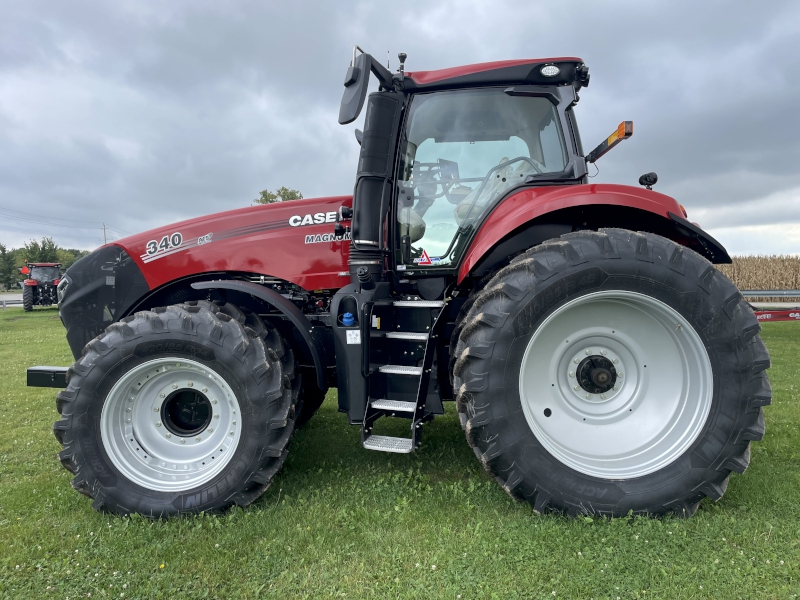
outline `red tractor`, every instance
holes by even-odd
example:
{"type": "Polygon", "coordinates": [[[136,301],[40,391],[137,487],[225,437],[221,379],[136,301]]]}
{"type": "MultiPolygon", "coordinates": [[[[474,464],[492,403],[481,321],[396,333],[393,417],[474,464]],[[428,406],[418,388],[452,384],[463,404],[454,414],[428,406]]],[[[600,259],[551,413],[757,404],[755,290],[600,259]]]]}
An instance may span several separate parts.
{"type": "Polygon", "coordinates": [[[285,461],[294,429],[313,416],[329,388],[337,387],[339,411],[360,430],[364,449],[407,454],[421,447],[425,424],[444,412],[443,402],[454,401],[468,442],[485,468],[513,498],[529,502],[535,510],[604,515],[694,513],[703,497],[721,498],[732,472],[743,473],[750,460],[749,443],[764,436],[763,406],[770,403],[769,360],[756,318],[736,288],[713,264],[731,262],[724,248],[688,218],[678,201],[652,190],[655,174],[642,176],[639,187],[588,183],[587,166],[633,132],[629,121],[591,152],[583,151],[574,109],[590,75],[581,58],[515,60],[417,72],[390,72],[367,53],[353,51],[338,121],[351,124],[367,103],[354,194],[249,207],[180,222],[105,245],[72,265],[59,285],[60,313],[76,361],[70,368],[40,367],[28,371],[29,385],[66,387],[56,398],[61,419],[54,424],[62,464],[75,475],[72,487],[93,499],[96,510],[159,516],[247,506],[263,493],[285,461]],[[406,420],[407,436],[385,435],[391,418],[406,420]],[[371,74],[380,88],[366,98],[371,74]]]}
{"type": "Polygon", "coordinates": [[[23,309],[27,312],[32,311],[34,306],[51,306],[58,303],[57,290],[61,277],[61,263],[32,263],[26,262],[24,266],[19,268],[19,273],[25,276],[25,280],[20,283],[23,293],[23,309]]]}

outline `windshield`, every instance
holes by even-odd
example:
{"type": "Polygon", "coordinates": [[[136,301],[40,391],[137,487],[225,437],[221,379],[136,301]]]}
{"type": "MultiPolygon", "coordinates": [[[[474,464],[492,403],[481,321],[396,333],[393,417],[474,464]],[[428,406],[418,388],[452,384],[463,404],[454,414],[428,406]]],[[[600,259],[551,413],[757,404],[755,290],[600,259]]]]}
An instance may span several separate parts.
{"type": "Polygon", "coordinates": [[[60,269],[57,267],[39,267],[33,266],[31,270],[30,278],[39,281],[51,281],[60,278],[60,269]]]}
{"type": "Polygon", "coordinates": [[[545,97],[510,96],[501,89],[478,89],[420,94],[413,99],[407,123],[398,179],[398,230],[411,244],[410,264],[417,266],[446,266],[454,261],[458,251],[457,235],[466,233],[509,188],[523,184],[529,176],[562,173],[567,163],[564,142],[555,106],[545,97]]]}

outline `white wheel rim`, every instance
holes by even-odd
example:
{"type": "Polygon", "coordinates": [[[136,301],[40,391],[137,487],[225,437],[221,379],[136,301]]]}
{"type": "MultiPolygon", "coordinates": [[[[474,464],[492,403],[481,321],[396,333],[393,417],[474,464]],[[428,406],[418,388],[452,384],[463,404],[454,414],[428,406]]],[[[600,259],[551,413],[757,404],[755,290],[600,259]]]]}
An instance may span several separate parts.
{"type": "Polygon", "coordinates": [[[697,332],[681,314],[656,298],[628,291],[602,291],[582,296],[560,307],[541,324],[530,340],[523,357],[519,377],[520,398],[527,422],[537,439],[548,452],[568,467],[587,475],[608,479],[630,479],[658,471],[679,458],[699,436],[710,412],[713,389],[713,372],[706,348],[697,332]],[[598,388],[588,374],[607,381],[610,370],[608,360],[617,372],[610,377],[616,386],[601,394],[596,392],[609,384],[603,380],[598,388]],[[584,364],[586,357],[599,357],[603,359],[584,364]],[[595,362],[606,370],[596,370],[595,362]]]}
{"type": "Polygon", "coordinates": [[[211,480],[230,462],[241,436],[242,426],[241,413],[237,399],[229,384],[213,370],[197,362],[180,358],[160,358],[142,364],[128,371],[113,387],[106,397],[100,419],[102,443],[112,463],[129,480],[150,490],[173,492],[190,490],[211,480]],[[180,393],[194,392],[206,399],[199,401],[206,423],[192,429],[180,430],[165,409],[175,407],[180,393]]]}

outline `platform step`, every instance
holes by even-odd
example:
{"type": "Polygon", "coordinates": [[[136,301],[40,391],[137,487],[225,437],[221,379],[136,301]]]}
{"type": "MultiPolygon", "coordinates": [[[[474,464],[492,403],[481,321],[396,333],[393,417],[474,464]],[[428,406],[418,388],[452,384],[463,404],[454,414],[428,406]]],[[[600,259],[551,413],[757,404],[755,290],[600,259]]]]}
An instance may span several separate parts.
{"type": "Polygon", "coordinates": [[[407,412],[415,413],[416,407],[416,402],[381,399],[375,399],[370,402],[372,408],[388,411],[407,412]]]}
{"type": "Polygon", "coordinates": [[[400,300],[392,302],[395,307],[431,308],[442,307],[445,305],[445,302],[440,300],[435,300],[431,301],[425,300],[400,300]]]}
{"type": "Polygon", "coordinates": [[[382,373],[406,375],[419,376],[422,374],[422,367],[399,365],[384,365],[379,367],[379,371],[382,373]]]}
{"type": "Polygon", "coordinates": [[[398,331],[396,332],[386,332],[386,338],[406,340],[424,341],[428,339],[429,334],[424,332],[404,332],[398,331]]]}
{"type": "Polygon", "coordinates": [[[363,447],[367,449],[393,453],[411,453],[413,450],[413,443],[412,439],[377,435],[372,435],[363,442],[363,447]]]}

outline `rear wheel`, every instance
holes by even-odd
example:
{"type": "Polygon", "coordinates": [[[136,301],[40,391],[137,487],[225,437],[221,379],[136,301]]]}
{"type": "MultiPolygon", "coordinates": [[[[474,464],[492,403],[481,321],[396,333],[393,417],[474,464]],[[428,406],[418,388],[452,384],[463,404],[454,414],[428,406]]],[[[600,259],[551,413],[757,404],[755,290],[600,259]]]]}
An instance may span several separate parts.
{"type": "Polygon", "coordinates": [[[254,330],[242,323],[246,318],[235,306],[195,302],[138,313],[112,326],[85,347],[83,356],[69,369],[67,389],[58,395],[58,408],[63,418],[54,425],[54,433],[64,447],[59,456],[63,465],[74,474],[73,488],[94,499],[94,508],[121,514],[136,513],[156,517],[204,511],[219,511],[231,505],[247,506],[261,495],[283,463],[294,427],[293,357],[277,335],[269,348],[254,330]]]}
{"type": "Polygon", "coordinates": [[[23,299],[23,308],[25,312],[29,312],[33,310],[34,298],[33,290],[32,286],[24,286],[22,295],[23,299]]]}
{"type": "Polygon", "coordinates": [[[514,498],[528,500],[536,510],[554,509],[576,514],[676,513],[690,516],[705,495],[717,500],[725,493],[731,471],[744,472],[750,460],[749,442],[763,438],[764,430],[763,406],[770,403],[771,391],[765,371],[770,359],[758,335],[760,326],[734,285],[699,255],[658,236],[618,230],[574,233],[530,250],[497,274],[477,297],[465,320],[458,344],[454,379],[469,441],[485,466],[514,498]]]}
{"type": "Polygon", "coordinates": [[[315,380],[309,375],[302,377],[302,383],[300,389],[298,407],[297,427],[301,427],[307,423],[322,405],[326,396],[326,392],[319,389],[315,380]]]}

